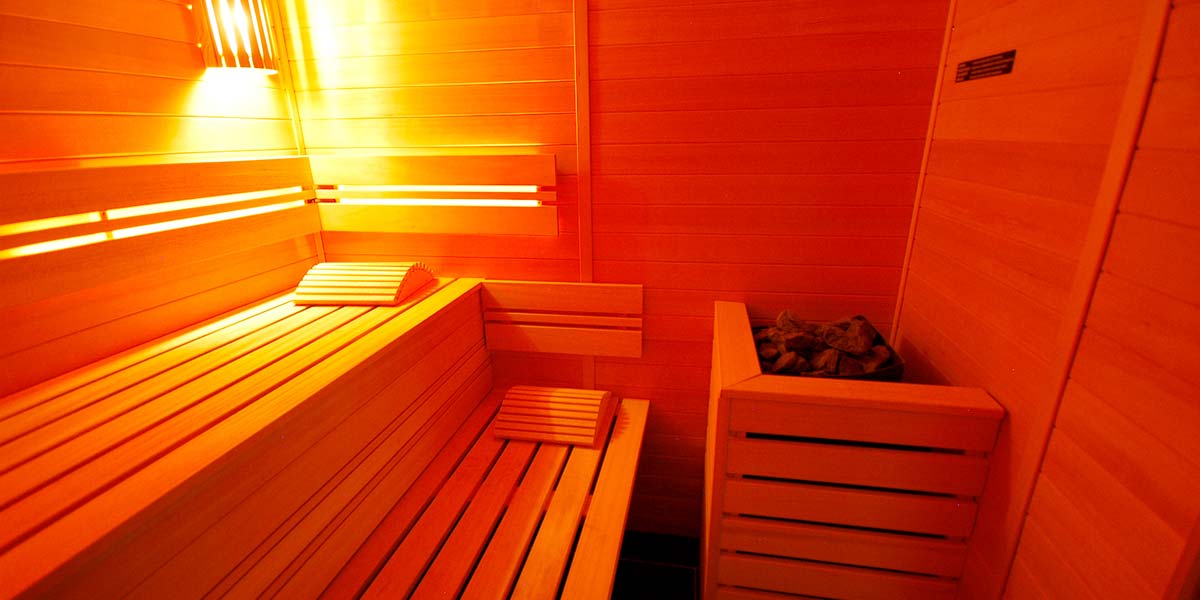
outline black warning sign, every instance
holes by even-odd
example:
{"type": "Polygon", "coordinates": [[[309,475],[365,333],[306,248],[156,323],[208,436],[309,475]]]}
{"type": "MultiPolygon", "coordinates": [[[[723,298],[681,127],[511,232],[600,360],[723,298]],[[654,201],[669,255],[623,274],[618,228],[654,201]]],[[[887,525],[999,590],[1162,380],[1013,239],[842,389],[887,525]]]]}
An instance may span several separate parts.
{"type": "Polygon", "coordinates": [[[1008,74],[1012,72],[1015,63],[1016,49],[959,63],[957,69],[955,83],[1008,74]]]}

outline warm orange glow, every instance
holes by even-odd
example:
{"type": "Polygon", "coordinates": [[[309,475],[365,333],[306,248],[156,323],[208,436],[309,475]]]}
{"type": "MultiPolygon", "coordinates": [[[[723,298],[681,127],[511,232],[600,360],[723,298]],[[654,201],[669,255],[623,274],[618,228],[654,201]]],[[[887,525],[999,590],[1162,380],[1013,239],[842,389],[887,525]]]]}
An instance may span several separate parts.
{"type": "Polygon", "coordinates": [[[206,53],[210,67],[259,69],[276,72],[277,62],[270,36],[270,28],[260,0],[206,0],[208,41],[211,45],[206,53]]]}
{"type": "Polygon", "coordinates": [[[14,235],[42,231],[64,227],[99,222],[104,218],[99,211],[79,214],[53,217],[14,223],[0,225],[0,236],[14,235]]]}
{"type": "Polygon", "coordinates": [[[189,209],[254,200],[287,194],[301,192],[303,188],[299,186],[292,187],[240,193],[160,203],[124,208],[106,210],[109,219],[119,219],[163,213],[189,209]]]}
{"type": "Polygon", "coordinates": [[[450,198],[438,199],[416,198],[348,198],[339,200],[339,204],[350,205],[395,206],[462,206],[485,207],[540,207],[540,201],[529,199],[456,199],[450,198]]]}
{"type": "Polygon", "coordinates": [[[287,202],[194,217],[135,227],[126,228],[113,231],[112,235],[114,239],[122,239],[199,225],[274,212],[304,205],[304,200],[296,200],[287,202]]]}
{"type": "Polygon", "coordinates": [[[463,192],[492,193],[535,193],[539,191],[537,185],[337,185],[336,189],[347,191],[394,192],[463,192]]]}
{"type": "Polygon", "coordinates": [[[49,252],[75,247],[93,244],[105,241],[110,238],[104,232],[74,237],[66,238],[0,250],[0,260],[49,252]]]}
{"type": "MultiPolygon", "coordinates": [[[[114,239],[122,239],[274,212],[305,205],[305,200],[296,200],[205,215],[72,237],[59,239],[0,250],[0,260],[39,254],[98,243],[114,239]]],[[[212,202],[209,198],[151,205],[146,207],[161,207],[165,205],[180,205],[200,201],[194,206],[184,206],[138,212],[146,206],[108,211],[110,215],[117,210],[128,211],[134,214],[123,214],[122,218],[173,211],[198,206],[209,206],[226,202],[212,202]]],[[[51,229],[47,227],[22,231],[16,227],[38,222],[32,221],[3,226],[11,229],[0,230],[6,235],[51,229]]],[[[85,215],[73,215],[77,217],[96,215],[95,219],[61,223],[57,227],[100,221],[103,213],[89,213],[85,215]]],[[[236,196],[255,194],[259,197],[278,195],[282,190],[231,195],[236,196]]],[[[285,188],[283,192],[298,191],[302,188],[285,188]]]]}

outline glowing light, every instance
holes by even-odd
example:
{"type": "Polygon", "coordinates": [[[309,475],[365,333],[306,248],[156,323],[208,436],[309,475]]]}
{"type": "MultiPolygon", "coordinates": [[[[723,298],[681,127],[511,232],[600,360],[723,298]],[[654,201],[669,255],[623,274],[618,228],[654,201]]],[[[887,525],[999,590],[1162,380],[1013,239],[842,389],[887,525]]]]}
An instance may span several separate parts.
{"type": "Polygon", "coordinates": [[[166,231],[240,218],[270,213],[301,206],[306,203],[302,200],[293,201],[194,217],[135,227],[126,228],[113,231],[112,235],[114,239],[122,239],[166,231]]]}
{"type": "Polygon", "coordinates": [[[534,185],[337,185],[335,189],[348,191],[383,192],[436,192],[469,193],[473,192],[482,193],[538,193],[538,186],[534,185]]]}
{"type": "Polygon", "coordinates": [[[275,72],[276,60],[266,13],[260,0],[206,0],[207,26],[206,39],[202,41],[202,47],[212,49],[205,54],[209,68],[241,68],[262,69],[275,72]],[[212,40],[210,46],[203,43],[212,40]]]}
{"type": "Polygon", "coordinates": [[[397,198],[347,198],[338,200],[338,204],[349,205],[394,206],[458,206],[481,207],[540,207],[540,201],[529,199],[453,199],[397,198]]]}
{"type": "Polygon", "coordinates": [[[90,212],[78,214],[46,218],[0,225],[0,236],[15,235],[90,223],[100,222],[103,218],[100,212],[90,212]]]}
{"type": "Polygon", "coordinates": [[[251,192],[239,193],[160,203],[107,210],[110,219],[119,219],[163,213],[168,212],[255,200],[292,193],[302,192],[303,188],[299,186],[251,192]]]}
{"type": "Polygon", "coordinates": [[[75,247],[93,244],[105,241],[109,239],[105,233],[95,233],[86,235],[60,239],[0,250],[0,259],[5,259],[38,254],[75,247]]]}

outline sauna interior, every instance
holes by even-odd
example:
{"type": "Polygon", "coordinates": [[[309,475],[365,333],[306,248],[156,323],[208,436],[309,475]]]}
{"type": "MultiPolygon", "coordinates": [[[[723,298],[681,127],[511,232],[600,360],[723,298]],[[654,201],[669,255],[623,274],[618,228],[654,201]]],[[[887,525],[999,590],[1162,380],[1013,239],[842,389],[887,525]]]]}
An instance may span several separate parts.
{"type": "MultiPolygon", "coordinates": [[[[692,543],[695,596],[708,599],[891,598],[1200,598],[1200,0],[1106,0],[0,0],[0,597],[420,597],[442,581],[442,563],[384,539],[417,488],[438,476],[449,486],[471,465],[436,461],[513,386],[606,391],[621,402],[593,489],[585,487],[556,550],[512,546],[517,561],[571,564],[562,597],[668,597],[658,581],[624,577],[616,556],[623,537],[692,543]],[[904,360],[903,384],[760,375],[748,326],[772,323],[784,309],[809,322],[865,315],[904,360]],[[317,263],[419,263],[435,280],[400,307],[300,307],[296,288],[317,263]],[[306,324],[252,352],[234,341],[166,374],[152,364],[266,314],[306,324]],[[393,447],[371,426],[429,408],[428,422],[393,447]],[[362,580],[397,567],[426,572],[422,588],[363,587],[362,580]],[[241,375],[167,379],[237,349],[241,375]],[[344,342],[345,348],[268,381],[291,357],[344,342]],[[234,402],[222,418],[186,428],[219,399],[234,402]],[[753,478],[744,466],[761,459],[771,468],[753,478]],[[812,454],[775,454],[786,443],[812,454]]],[[[426,493],[424,503],[496,497],[480,531],[500,538],[534,475],[512,493],[481,484],[426,493]]],[[[456,534],[429,541],[449,568],[492,565],[456,534]]],[[[518,584],[462,584],[443,595],[524,595],[518,584]]],[[[549,523],[567,476],[547,509],[530,514],[549,523]]],[[[485,509],[451,515],[465,524],[485,509]]],[[[472,448],[499,443],[484,432],[472,448]]]]}

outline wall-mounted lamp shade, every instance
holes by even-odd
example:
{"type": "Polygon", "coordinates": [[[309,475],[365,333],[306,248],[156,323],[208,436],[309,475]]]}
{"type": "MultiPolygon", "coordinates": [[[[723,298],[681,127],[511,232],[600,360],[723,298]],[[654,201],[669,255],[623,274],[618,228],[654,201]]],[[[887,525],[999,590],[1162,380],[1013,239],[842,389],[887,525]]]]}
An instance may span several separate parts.
{"type": "Polygon", "coordinates": [[[203,9],[199,19],[203,33],[201,42],[207,66],[211,68],[240,68],[277,70],[277,59],[270,33],[268,14],[263,0],[204,0],[198,3],[203,9]]]}

